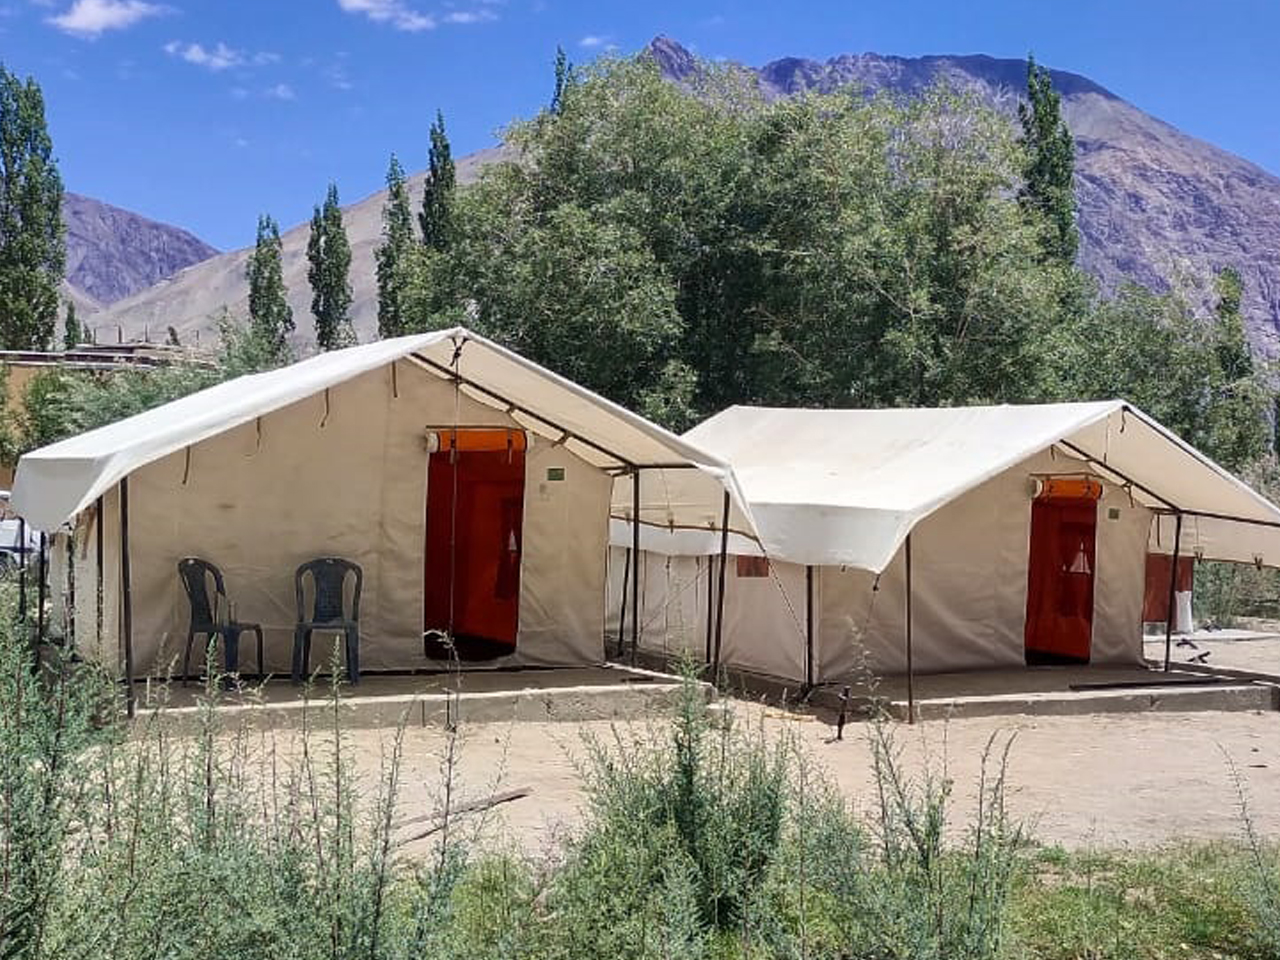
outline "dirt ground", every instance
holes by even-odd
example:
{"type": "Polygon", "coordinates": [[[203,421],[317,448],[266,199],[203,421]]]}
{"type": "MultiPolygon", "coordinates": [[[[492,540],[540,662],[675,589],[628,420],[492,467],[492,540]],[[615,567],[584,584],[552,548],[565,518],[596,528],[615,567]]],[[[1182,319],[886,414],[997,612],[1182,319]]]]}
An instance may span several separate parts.
{"type": "MultiPolygon", "coordinates": [[[[895,733],[908,769],[918,772],[926,762],[945,769],[955,783],[954,821],[959,826],[972,810],[984,747],[991,735],[1017,735],[1010,753],[1008,803],[1012,814],[1028,822],[1037,840],[1076,848],[1154,845],[1189,838],[1227,838],[1240,836],[1239,796],[1227,757],[1233,760],[1256,827],[1267,837],[1280,840],[1280,713],[1200,712],[1059,717],[1016,717],[957,719],[896,726],[895,733]]],[[[584,757],[583,735],[613,736],[609,723],[478,724],[464,727],[458,744],[454,802],[463,802],[517,788],[531,788],[531,795],[499,807],[483,823],[483,836],[536,853],[547,852],[580,818],[583,797],[578,765],[584,757]]],[[[744,723],[762,724],[768,733],[793,732],[810,758],[829,772],[859,807],[870,813],[873,797],[866,727],[851,724],[842,742],[830,742],[833,730],[820,721],[740,702],[733,707],[744,723]]],[[[439,728],[406,730],[402,818],[428,814],[440,808],[440,768],[446,737],[439,728]]],[[[391,731],[363,730],[351,733],[362,771],[374,777],[391,731]]],[[[470,830],[481,826],[479,817],[463,817],[470,830]]]]}

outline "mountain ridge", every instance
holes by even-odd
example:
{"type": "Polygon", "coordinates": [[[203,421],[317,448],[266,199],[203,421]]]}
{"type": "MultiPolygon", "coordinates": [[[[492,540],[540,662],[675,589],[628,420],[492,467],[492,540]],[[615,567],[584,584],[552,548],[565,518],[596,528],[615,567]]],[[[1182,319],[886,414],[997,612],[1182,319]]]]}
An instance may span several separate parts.
{"type": "MultiPolygon", "coordinates": [[[[1227,265],[1239,269],[1245,282],[1245,310],[1252,342],[1269,356],[1280,353],[1280,179],[1251,163],[1152,116],[1087,77],[1064,70],[1049,71],[1063,99],[1063,113],[1077,143],[1077,196],[1081,237],[1080,264],[1109,290],[1130,279],[1159,289],[1188,277],[1200,284],[1191,291],[1204,304],[1210,295],[1206,277],[1227,265]]],[[[1026,61],[982,55],[903,57],[864,53],[842,55],[822,61],[787,56],[749,70],[768,96],[786,96],[810,89],[827,91],[852,84],[871,93],[882,89],[910,95],[939,80],[956,84],[1012,116],[1025,88],[1026,61]]],[[[125,336],[154,335],[172,325],[186,343],[198,333],[211,334],[222,305],[244,314],[246,249],[225,253],[187,268],[94,314],[91,323],[121,328],[125,336]]],[[[382,191],[343,209],[352,245],[353,320],[360,340],[376,337],[376,288],[372,254],[380,239],[382,191]]],[[[301,223],[284,234],[284,267],[301,348],[313,344],[305,259],[307,224],[301,223]]],[[[692,53],[670,37],[657,37],[645,48],[670,80],[684,83],[703,67],[692,53]]],[[[458,160],[458,183],[476,180],[484,166],[511,155],[499,145],[458,160]]],[[[410,177],[411,190],[420,195],[423,172],[410,177]]]]}

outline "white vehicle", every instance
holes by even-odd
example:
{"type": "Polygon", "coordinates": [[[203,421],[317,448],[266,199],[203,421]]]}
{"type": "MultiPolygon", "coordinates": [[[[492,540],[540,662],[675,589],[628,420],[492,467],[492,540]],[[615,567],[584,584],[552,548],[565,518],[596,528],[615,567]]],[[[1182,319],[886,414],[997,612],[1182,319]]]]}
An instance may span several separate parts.
{"type": "Polygon", "coordinates": [[[10,493],[6,490],[0,490],[0,573],[20,564],[22,555],[32,555],[39,550],[39,533],[26,526],[10,512],[9,505],[10,493]],[[25,526],[25,544],[23,534],[25,526]]]}

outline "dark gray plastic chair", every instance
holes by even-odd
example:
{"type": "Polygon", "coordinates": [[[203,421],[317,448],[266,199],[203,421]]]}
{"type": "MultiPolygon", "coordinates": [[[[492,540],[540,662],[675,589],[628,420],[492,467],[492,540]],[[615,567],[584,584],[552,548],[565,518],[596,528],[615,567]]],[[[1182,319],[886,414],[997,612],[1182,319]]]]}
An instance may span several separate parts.
{"type": "Polygon", "coordinates": [[[190,676],[190,657],[194,639],[198,635],[206,636],[206,650],[222,636],[224,644],[224,670],[228,675],[237,673],[239,639],[242,632],[249,631],[256,633],[258,677],[263,677],[263,632],[260,624],[231,620],[229,613],[229,604],[221,571],[211,562],[196,557],[187,557],[178,562],[178,571],[190,605],[189,629],[184,653],[182,683],[186,684],[190,676]],[[214,590],[210,594],[210,582],[214,590]]]}
{"type": "Polygon", "coordinates": [[[359,611],[363,574],[360,565],[341,558],[325,556],[298,566],[295,576],[297,614],[292,661],[292,680],[297,684],[309,670],[312,631],[340,631],[344,634],[347,677],[352,684],[359,683],[359,611]],[[309,576],[313,582],[314,598],[310,617],[305,609],[304,594],[304,580],[309,576]],[[345,585],[349,576],[355,577],[350,616],[345,612],[345,585]]]}

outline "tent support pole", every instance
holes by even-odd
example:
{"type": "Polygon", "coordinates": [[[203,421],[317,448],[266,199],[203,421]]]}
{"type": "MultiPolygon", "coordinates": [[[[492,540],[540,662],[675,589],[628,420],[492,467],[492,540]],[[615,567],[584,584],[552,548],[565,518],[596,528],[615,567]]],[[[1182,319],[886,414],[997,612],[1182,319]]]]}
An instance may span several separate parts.
{"type": "Polygon", "coordinates": [[[641,504],[640,493],[641,471],[637,468],[633,471],[632,512],[633,519],[632,532],[632,553],[633,561],[631,567],[632,618],[631,631],[631,663],[634,665],[638,648],[640,619],[639,598],[640,526],[640,510],[641,504]]]}
{"type": "Polygon", "coordinates": [[[1175,614],[1177,575],[1183,516],[1179,511],[1175,516],[1175,539],[1172,557],[1168,596],[1168,606],[1166,614],[1166,632],[1165,641],[1164,672],[1170,672],[1171,663],[1172,636],[1175,614]]]}
{"type": "Polygon", "coordinates": [[[96,612],[95,616],[96,630],[96,636],[95,640],[97,648],[101,648],[104,624],[104,601],[103,578],[104,556],[104,540],[103,529],[105,522],[103,497],[97,497],[95,508],[95,530],[96,612]]]}
{"type": "Polygon", "coordinates": [[[806,630],[805,677],[806,691],[814,689],[814,568],[810,564],[806,569],[806,630]]]}
{"type": "Polygon", "coordinates": [[[915,724],[914,671],[913,656],[912,589],[912,553],[911,534],[908,533],[905,543],[905,560],[906,616],[905,625],[907,680],[908,724],[915,724]]]}
{"type": "Polygon", "coordinates": [[[723,625],[727,562],[727,549],[730,503],[730,493],[726,490],[723,496],[721,538],[719,556],[719,566],[713,661],[713,669],[718,671],[722,646],[723,625]]]}
{"type": "Polygon", "coordinates": [[[707,605],[705,651],[704,661],[707,667],[711,667],[713,652],[713,641],[715,598],[715,558],[713,554],[707,554],[707,605]]]}
{"type": "Polygon", "coordinates": [[[18,542],[17,546],[19,566],[19,620],[25,623],[26,617],[26,582],[27,560],[27,534],[25,520],[20,517],[18,521],[18,542]]]}
{"type": "Polygon", "coordinates": [[[41,532],[39,542],[38,562],[37,571],[38,578],[37,589],[37,603],[35,657],[38,665],[39,651],[39,645],[44,642],[45,634],[45,608],[47,596],[47,562],[48,538],[46,532],[41,532]]]}
{"type": "Polygon", "coordinates": [[[75,562],[76,532],[81,529],[78,517],[74,522],[67,540],[67,580],[66,625],[68,649],[74,653],[76,646],[76,585],[75,562]]]}
{"type": "Polygon", "coordinates": [[[136,702],[134,686],[134,658],[132,628],[131,570],[129,544],[129,509],[128,476],[121,478],[119,485],[120,511],[120,569],[121,591],[121,620],[126,690],[126,710],[129,718],[133,718],[136,711],[136,702]]]}
{"type": "Polygon", "coordinates": [[[625,648],[625,632],[628,601],[628,592],[630,581],[630,573],[632,562],[632,552],[630,548],[626,549],[622,584],[619,626],[616,648],[616,655],[620,659],[625,648]]]}

